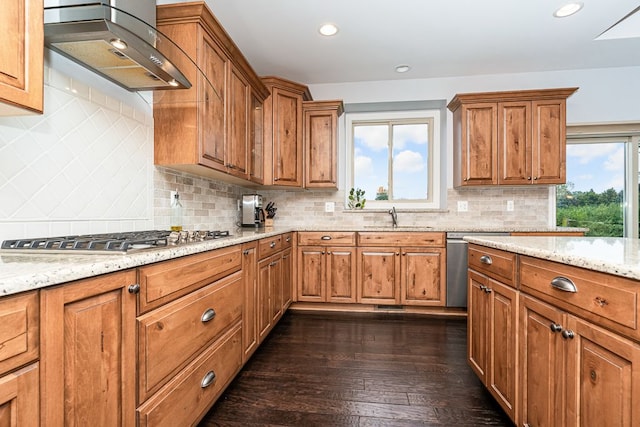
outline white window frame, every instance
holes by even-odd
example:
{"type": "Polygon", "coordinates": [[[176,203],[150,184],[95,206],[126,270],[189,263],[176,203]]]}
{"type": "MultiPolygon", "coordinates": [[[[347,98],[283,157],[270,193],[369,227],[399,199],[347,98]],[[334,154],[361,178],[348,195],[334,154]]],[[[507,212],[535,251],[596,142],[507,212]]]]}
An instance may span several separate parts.
{"type": "Polygon", "coordinates": [[[441,123],[440,110],[434,109],[425,110],[416,110],[384,112],[347,113],[345,129],[346,137],[346,151],[345,155],[346,163],[346,178],[345,207],[348,203],[348,192],[353,187],[354,177],[354,138],[353,125],[365,122],[375,122],[397,120],[429,120],[432,124],[432,140],[429,145],[429,159],[428,168],[429,180],[428,193],[431,197],[427,200],[377,200],[369,194],[365,194],[366,203],[364,210],[372,210],[389,209],[393,207],[404,209],[442,209],[442,187],[447,183],[442,180],[441,170],[443,161],[443,151],[441,145],[441,123]]]}

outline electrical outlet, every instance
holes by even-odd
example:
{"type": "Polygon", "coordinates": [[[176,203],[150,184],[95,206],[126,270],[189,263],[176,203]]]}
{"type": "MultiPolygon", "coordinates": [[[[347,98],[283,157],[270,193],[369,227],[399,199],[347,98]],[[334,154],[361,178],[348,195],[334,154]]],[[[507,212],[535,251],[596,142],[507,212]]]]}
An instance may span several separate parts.
{"type": "Polygon", "coordinates": [[[514,201],[512,200],[508,200],[506,206],[506,210],[510,212],[514,211],[514,201]]]}
{"type": "Polygon", "coordinates": [[[325,212],[334,212],[335,210],[335,202],[325,202],[325,212]]]}
{"type": "Polygon", "coordinates": [[[237,211],[241,211],[241,200],[239,199],[237,199],[237,211]]]}
{"type": "Polygon", "coordinates": [[[171,205],[174,199],[177,192],[172,190],[171,192],[170,190],[170,195],[169,204],[171,205]]]}
{"type": "Polygon", "coordinates": [[[458,212],[467,212],[468,210],[468,202],[466,201],[458,201],[457,204],[457,208],[458,212]]]}

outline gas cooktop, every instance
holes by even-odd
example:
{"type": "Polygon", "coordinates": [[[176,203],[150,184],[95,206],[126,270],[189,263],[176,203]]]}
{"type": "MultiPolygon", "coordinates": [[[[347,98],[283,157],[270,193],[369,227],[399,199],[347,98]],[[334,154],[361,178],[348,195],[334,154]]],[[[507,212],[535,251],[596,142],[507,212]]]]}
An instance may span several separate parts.
{"type": "Polygon", "coordinates": [[[22,253],[129,253],[139,250],[171,246],[176,246],[196,242],[231,237],[229,231],[172,231],[152,230],[149,231],[97,234],[39,238],[4,240],[0,248],[3,252],[22,253]]]}

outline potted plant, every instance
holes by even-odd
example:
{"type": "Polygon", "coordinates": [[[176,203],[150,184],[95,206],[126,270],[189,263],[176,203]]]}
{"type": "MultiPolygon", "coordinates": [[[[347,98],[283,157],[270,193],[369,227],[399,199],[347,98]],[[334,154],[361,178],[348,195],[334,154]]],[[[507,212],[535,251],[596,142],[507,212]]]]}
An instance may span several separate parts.
{"type": "Polygon", "coordinates": [[[351,188],[348,198],[348,205],[349,209],[363,209],[367,200],[364,197],[365,191],[358,188],[351,188]]]}

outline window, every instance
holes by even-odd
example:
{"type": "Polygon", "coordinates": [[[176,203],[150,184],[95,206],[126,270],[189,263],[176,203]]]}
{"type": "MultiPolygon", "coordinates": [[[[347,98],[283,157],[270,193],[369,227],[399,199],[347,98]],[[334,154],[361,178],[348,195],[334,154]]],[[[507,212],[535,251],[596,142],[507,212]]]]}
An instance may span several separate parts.
{"type": "Polygon", "coordinates": [[[585,227],[589,229],[587,236],[639,237],[638,210],[640,209],[638,164],[640,155],[638,147],[638,137],[628,134],[620,134],[613,129],[600,133],[596,136],[586,136],[581,133],[575,136],[568,135],[567,146],[567,183],[556,187],[556,225],[562,226],[585,227]]]}
{"type": "Polygon", "coordinates": [[[348,151],[351,155],[347,186],[364,190],[367,208],[387,208],[391,206],[418,208],[440,208],[441,143],[440,138],[440,111],[434,110],[377,113],[355,113],[347,115],[348,151]]]}

